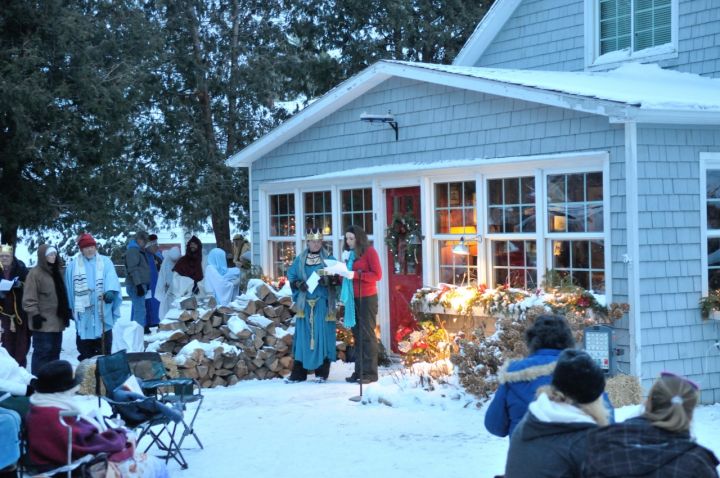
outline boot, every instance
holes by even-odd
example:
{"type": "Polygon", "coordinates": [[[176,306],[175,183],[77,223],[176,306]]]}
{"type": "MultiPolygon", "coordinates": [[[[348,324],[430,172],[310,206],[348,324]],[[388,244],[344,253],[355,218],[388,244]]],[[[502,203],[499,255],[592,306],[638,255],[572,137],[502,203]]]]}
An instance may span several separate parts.
{"type": "Polygon", "coordinates": [[[293,363],[293,368],[289,377],[285,379],[285,383],[295,383],[305,381],[307,380],[307,372],[304,368],[302,362],[295,360],[293,363]]]}
{"type": "Polygon", "coordinates": [[[327,359],[325,359],[322,364],[319,368],[315,370],[316,381],[323,382],[327,380],[329,376],[330,366],[330,361],[327,359]]]}

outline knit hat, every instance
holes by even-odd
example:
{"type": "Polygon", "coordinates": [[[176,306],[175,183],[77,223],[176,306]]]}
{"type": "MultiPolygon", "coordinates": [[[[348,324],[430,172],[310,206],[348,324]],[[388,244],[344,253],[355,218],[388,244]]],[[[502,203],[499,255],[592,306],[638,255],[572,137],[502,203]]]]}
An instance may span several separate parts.
{"type": "Polygon", "coordinates": [[[603,393],[605,386],[605,377],[603,372],[592,358],[586,352],[574,349],[566,349],[560,355],[553,373],[552,384],[559,391],[580,404],[585,404],[593,402],[603,393]]]}
{"type": "Polygon", "coordinates": [[[36,391],[40,393],[52,393],[63,392],[71,389],[80,384],[80,378],[75,376],[72,365],[68,361],[62,360],[54,360],[42,366],[38,372],[35,387],[36,391]]]}
{"type": "Polygon", "coordinates": [[[95,240],[91,235],[87,233],[83,233],[79,238],[77,243],[78,243],[79,248],[82,249],[87,247],[96,246],[97,244],[95,240]]]}

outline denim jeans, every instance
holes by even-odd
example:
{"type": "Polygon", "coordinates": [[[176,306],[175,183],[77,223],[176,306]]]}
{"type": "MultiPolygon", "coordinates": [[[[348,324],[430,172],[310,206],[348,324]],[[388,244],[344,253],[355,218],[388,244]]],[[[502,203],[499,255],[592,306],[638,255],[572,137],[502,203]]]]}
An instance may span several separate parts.
{"type": "Polygon", "coordinates": [[[32,374],[37,376],[39,369],[45,364],[49,362],[60,358],[62,338],[62,332],[51,332],[33,331],[32,336],[33,349],[31,369],[32,374]]]}
{"type": "Polygon", "coordinates": [[[126,289],[131,300],[132,305],[131,320],[135,322],[144,327],[146,324],[146,304],[144,295],[138,296],[134,285],[127,285],[126,289]]]}

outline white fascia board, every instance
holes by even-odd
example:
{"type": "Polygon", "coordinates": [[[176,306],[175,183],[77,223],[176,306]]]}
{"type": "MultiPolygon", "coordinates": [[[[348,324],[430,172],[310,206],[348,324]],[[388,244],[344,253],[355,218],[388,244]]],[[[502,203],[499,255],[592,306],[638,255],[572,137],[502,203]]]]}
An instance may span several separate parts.
{"type": "Polygon", "coordinates": [[[386,80],[390,76],[381,72],[383,65],[379,62],[360,73],[343,82],[319,99],[267,134],[263,136],[229,158],[225,163],[231,167],[249,167],[253,161],[281,145],[313,124],[325,118],[340,108],[386,80]]]}
{"type": "Polygon", "coordinates": [[[605,116],[625,117],[630,115],[629,110],[637,109],[637,107],[614,101],[592,98],[509,83],[456,73],[452,73],[415,66],[388,62],[384,64],[383,70],[393,76],[417,80],[472,91],[503,97],[512,98],[540,104],[605,116]]]}
{"type": "Polygon", "coordinates": [[[476,28],[470,37],[457,55],[452,64],[459,66],[474,66],[490,44],[494,39],[521,2],[521,0],[496,0],[476,28]]]}
{"type": "Polygon", "coordinates": [[[627,108],[624,115],[618,116],[611,115],[609,119],[610,123],[623,123],[632,122],[640,124],[681,124],[704,125],[720,125],[720,111],[692,110],[679,110],[659,109],[653,110],[634,107],[636,108],[627,108]]]}

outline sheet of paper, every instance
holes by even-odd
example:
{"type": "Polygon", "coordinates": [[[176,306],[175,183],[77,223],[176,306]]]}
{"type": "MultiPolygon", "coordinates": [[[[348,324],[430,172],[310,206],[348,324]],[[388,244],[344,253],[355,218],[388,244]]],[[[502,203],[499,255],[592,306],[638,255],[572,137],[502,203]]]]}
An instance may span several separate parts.
{"type": "Polygon", "coordinates": [[[320,276],[315,272],[313,272],[306,282],[308,286],[308,291],[312,294],[318,285],[320,278],[320,276]]]}
{"type": "Polygon", "coordinates": [[[327,267],[324,269],[327,274],[334,275],[336,274],[341,275],[344,273],[348,272],[347,266],[344,262],[336,261],[331,266],[330,261],[326,261],[327,267]]]}
{"type": "Polygon", "coordinates": [[[0,291],[8,291],[12,288],[13,284],[13,281],[3,279],[1,280],[0,281],[0,291]]]}

